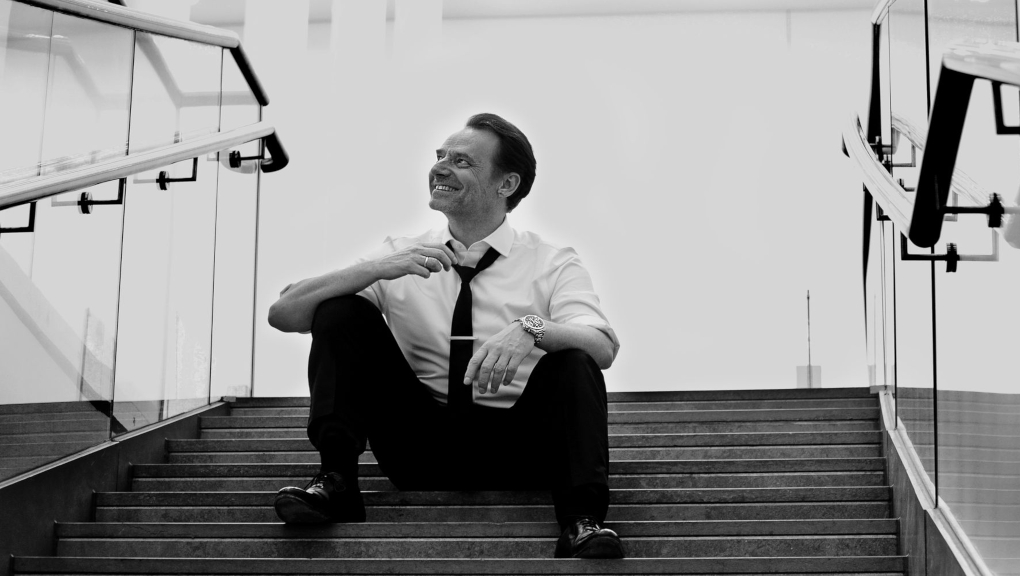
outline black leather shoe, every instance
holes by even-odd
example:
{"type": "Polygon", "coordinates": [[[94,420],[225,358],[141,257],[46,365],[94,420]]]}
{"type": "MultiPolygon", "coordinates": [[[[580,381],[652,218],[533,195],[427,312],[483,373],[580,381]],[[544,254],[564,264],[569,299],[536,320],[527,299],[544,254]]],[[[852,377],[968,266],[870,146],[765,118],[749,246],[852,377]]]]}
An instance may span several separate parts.
{"type": "Polygon", "coordinates": [[[304,488],[286,487],[279,490],[275,502],[275,510],[281,520],[289,524],[305,524],[335,522],[364,522],[366,518],[364,502],[356,481],[349,483],[337,472],[320,472],[304,488]]]}
{"type": "Polygon", "coordinates": [[[622,543],[619,537],[614,531],[602,527],[591,517],[581,517],[571,522],[569,526],[565,529],[558,540],[555,554],[555,558],[584,558],[617,559],[625,557],[622,543]]]}

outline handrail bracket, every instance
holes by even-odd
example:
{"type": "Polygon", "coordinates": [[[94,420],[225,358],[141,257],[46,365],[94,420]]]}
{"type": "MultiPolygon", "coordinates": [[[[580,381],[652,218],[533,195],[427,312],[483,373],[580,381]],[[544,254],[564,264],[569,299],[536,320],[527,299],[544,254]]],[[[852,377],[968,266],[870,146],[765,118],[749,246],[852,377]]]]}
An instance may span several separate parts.
{"type": "Polygon", "coordinates": [[[193,159],[191,176],[180,178],[169,178],[169,171],[160,171],[156,180],[160,190],[166,191],[168,183],[181,182],[197,182],[198,162],[198,158],[196,155],[193,159]]]}
{"type": "Polygon", "coordinates": [[[944,213],[951,214],[983,214],[987,216],[988,224],[988,228],[998,228],[1002,226],[1002,217],[1006,214],[1016,214],[1020,213],[1020,209],[1016,208],[1005,208],[999,194],[994,193],[990,195],[989,204],[986,206],[948,206],[942,209],[944,213]]]}
{"type": "Polygon", "coordinates": [[[29,216],[27,225],[20,227],[0,227],[0,234],[21,233],[33,233],[36,219],[36,202],[31,202],[29,205],[29,216]]]}
{"type": "Polygon", "coordinates": [[[955,273],[959,262],[963,261],[980,262],[999,262],[999,236],[993,229],[991,233],[992,241],[991,254],[959,254],[958,248],[955,243],[946,243],[946,254],[913,254],[909,252],[909,243],[906,235],[900,233],[900,260],[905,261],[947,261],[946,273],[955,273]]]}
{"type": "Polygon", "coordinates": [[[991,81],[994,106],[994,111],[997,135],[1020,135],[1020,126],[1006,126],[1004,122],[1004,117],[1002,103],[1001,89],[1003,82],[991,81]]]}

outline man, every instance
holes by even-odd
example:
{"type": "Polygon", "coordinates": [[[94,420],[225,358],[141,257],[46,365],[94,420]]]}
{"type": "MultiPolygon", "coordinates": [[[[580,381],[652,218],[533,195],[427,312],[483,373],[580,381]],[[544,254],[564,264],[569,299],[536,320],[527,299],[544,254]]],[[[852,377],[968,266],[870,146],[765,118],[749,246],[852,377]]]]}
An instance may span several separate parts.
{"type": "Polygon", "coordinates": [[[289,523],[365,521],[365,510],[358,484],[358,458],[369,442],[381,469],[400,490],[551,489],[561,530],[555,557],[621,558],[624,550],[616,533],[602,527],[608,507],[608,409],[602,370],[611,366],[620,345],[600,308],[589,276],[573,250],[554,247],[533,234],[512,230],[506,216],[530,191],[537,167],[529,140],[514,125],[493,114],[477,114],[444,142],[429,173],[430,207],[445,214],[449,226],[411,238],[388,239],[377,253],[351,266],[287,286],[269,312],[270,325],[287,332],[311,332],[313,338],[308,371],[311,403],[307,435],[321,456],[322,469],[305,488],[289,487],[279,491],[275,506],[280,519],[289,523]]]}

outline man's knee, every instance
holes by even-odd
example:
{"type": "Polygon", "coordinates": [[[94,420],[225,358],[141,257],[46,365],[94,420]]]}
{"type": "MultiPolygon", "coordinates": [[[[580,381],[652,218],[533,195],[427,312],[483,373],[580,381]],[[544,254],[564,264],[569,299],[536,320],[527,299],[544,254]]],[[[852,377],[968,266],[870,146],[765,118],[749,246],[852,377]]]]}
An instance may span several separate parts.
{"type": "Polygon", "coordinates": [[[312,328],[313,337],[328,335],[343,327],[357,327],[368,321],[379,318],[380,312],[369,300],[357,295],[346,295],[332,298],[321,302],[316,309],[313,319],[312,328]]]}
{"type": "Polygon", "coordinates": [[[593,370],[597,372],[601,372],[596,361],[587,353],[579,349],[566,349],[545,354],[539,361],[538,365],[548,370],[560,372],[583,371],[588,371],[593,370]]]}
{"type": "Polygon", "coordinates": [[[579,387],[588,388],[593,387],[605,395],[605,385],[602,372],[597,363],[589,354],[579,349],[566,349],[545,354],[539,361],[535,369],[535,373],[541,373],[543,379],[551,382],[554,386],[575,388],[579,387]]]}

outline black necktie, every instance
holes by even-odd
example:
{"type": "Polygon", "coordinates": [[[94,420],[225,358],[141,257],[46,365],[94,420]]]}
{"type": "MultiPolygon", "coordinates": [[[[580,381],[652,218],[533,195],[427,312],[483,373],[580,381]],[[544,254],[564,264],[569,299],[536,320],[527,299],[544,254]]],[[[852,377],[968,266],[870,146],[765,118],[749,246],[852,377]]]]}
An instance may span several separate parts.
{"type": "Polygon", "coordinates": [[[452,322],[448,384],[448,406],[453,410],[465,411],[472,403],[472,386],[463,383],[466,370],[473,353],[472,294],[470,283],[474,277],[488,267],[498,258],[499,254],[494,248],[490,247],[475,268],[466,267],[457,265],[453,266],[462,280],[461,286],[454,310],[452,322]]]}

